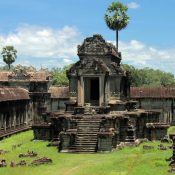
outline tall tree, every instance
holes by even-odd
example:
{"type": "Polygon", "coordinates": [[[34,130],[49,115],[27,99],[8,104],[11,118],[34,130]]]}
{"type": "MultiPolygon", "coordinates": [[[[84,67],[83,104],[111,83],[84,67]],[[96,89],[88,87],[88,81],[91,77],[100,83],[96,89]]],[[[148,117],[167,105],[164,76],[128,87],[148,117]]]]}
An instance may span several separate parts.
{"type": "Polygon", "coordinates": [[[111,30],[115,30],[116,32],[116,46],[118,52],[118,32],[123,29],[127,26],[129,22],[129,18],[127,14],[128,7],[124,5],[120,2],[112,2],[112,3],[108,8],[105,14],[105,20],[107,25],[111,30]]]}
{"type": "Polygon", "coordinates": [[[3,60],[8,66],[10,70],[10,66],[14,61],[15,63],[15,61],[17,57],[17,50],[12,46],[6,46],[4,47],[3,48],[1,54],[2,54],[3,60]]]}

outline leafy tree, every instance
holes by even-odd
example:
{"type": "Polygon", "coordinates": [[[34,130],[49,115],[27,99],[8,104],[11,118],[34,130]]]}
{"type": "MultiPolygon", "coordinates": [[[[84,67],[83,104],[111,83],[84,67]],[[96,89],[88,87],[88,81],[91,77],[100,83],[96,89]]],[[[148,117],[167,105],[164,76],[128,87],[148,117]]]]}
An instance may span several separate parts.
{"type": "Polygon", "coordinates": [[[66,74],[66,71],[69,70],[72,65],[66,65],[68,66],[64,66],[63,68],[54,68],[52,69],[53,77],[53,85],[66,86],[70,85],[69,84],[69,81],[66,74]]]}
{"type": "Polygon", "coordinates": [[[106,13],[105,14],[105,21],[107,25],[111,30],[115,30],[116,32],[116,46],[118,52],[118,32],[123,29],[127,26],[129,22],[129,18],[126,12],[127,12],[128,8],[128,7],[119,2],[112,2],[112,3],[108,8],[106,13]]]}
{"type": "Polygon", "coordinates": [[[132,75],[132,86],[141,87],[141,86],[158,87],[162,86],[166,87],[175,86],[175,79],[173,74],[161,71],[162,70],[155,70],[147,67],[140,69],[135,68],[132,66],[125,64],[122,65],[124,69],[130,71],[132,75]]]}
{"type": "Polygon", "coordinates": [[[2,51],[1,55],[2,54],[3,60],[8,66],[10,70],[10,66],[14,61],[15,63],[15,59],[17,58],[17,50],[13,48],[15,47],[12,46],[7,46],[3,47],[2,51]]]}

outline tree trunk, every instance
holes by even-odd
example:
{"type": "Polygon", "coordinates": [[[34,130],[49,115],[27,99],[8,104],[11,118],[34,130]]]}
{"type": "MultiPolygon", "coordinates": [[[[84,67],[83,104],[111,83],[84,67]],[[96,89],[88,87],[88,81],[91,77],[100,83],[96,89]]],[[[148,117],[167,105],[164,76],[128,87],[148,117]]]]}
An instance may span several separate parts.
{"type": "Polygon", "coordinates": [[[118,30],[116,30],[116,47],[118,53],[118,30]]]}
{"type": "Polygon", "coordinates": [[[8,64],[8,67],[10,71],[10,64],[8,64]]]}

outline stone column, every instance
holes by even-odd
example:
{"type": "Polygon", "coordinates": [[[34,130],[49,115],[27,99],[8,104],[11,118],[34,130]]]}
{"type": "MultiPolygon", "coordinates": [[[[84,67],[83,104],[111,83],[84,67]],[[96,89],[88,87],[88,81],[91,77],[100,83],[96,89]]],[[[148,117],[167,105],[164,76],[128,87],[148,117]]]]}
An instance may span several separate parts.
{"type": "Polygon", "coordinates": [[[174,113],[174,99],[172,97],[171,102],[171,112],[172,114],[171,117],[172,115],[171,122],[174,126],[175,122],[174,113]]]}
{"type": "Polygon", "coordinates": [[[84,89],[83,77],[80,77],[80,79],[78,79],[78,106],[84,105],[84,98],[83,87],[84,89]]]}
{"type": "Polygon", "coordinates": [[[105,102],[106,104],[109,100],[110,96],[110,89],[109,85],[110,87],[109,82],[109,76],[108,78],[107,76],[106,80],[105,84],[106,82],[105,87],[105,102]]]}
{"type": "Polygon", "coordinates": [[[100,90],[99,88],[100,93],[99,104],[100,107],[103,103],[104,101],[104,76],[100,76],[99,79],[99,86],[100,90]]]}
{"type": "Polygon", "coordinates": [[[4,121],[4,131],[6,131],[6,117],[3,113],[4,121]]]}
{"type": "Polygon", "coordinates": [[[0,131],[3,125],[3,116],[0,112],[0,131]]]}
{"type": "Polygon", "coordinates": [[[16,111],[14,106],[13,108],[13,125],[15,129],[16,127],[16,111]]]}
{"type": "Polygon", "coordinates": [[[24,121],[27,126],[28,122],[28,104],[26,102],[25,109],[25,121],[24,121]]]}

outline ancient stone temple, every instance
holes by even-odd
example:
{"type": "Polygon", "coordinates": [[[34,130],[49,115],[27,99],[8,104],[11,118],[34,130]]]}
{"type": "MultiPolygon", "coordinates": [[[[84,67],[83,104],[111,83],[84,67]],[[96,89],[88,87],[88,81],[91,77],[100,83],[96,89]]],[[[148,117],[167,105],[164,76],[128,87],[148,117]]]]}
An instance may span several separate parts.
{"type": "Polygon", "coordinates": [[[2,87],[0,87],[0,138],[6,136],[7,136],[12,133],[17,133],[15,132],[23,131],[29,129],[29,126],[32,120],[32,116],[31,116],[29,111],[31,110],[30,102],[30,98],[28,93],[27,90],[26,90],[22,88],[2,87]]]}
{"type": "Polygon", "coordinates": [[[31,128],[31,125],[40,122],[41,124],[42,117],[42,113],[47,110],[47,104],[50,99],[50,94],[48,91],[50,83],[50,74],[46,71],[42,70],[38,71],[32,68],[27,70],[22,66],[18,65],[14,70],[10,71],[0,71],[0,139],[11,134],[31,128]]]}
{"type": "Polygon", "coordinates": [[[166,133],[168,126],[166,123],[160,123],[159,118],[160,111],[148,111],[141,109],[136,109],[137,101],[130,100],[130,83],[131,77],[130,73],[123,70],[120,64],[121,60],[121,55],[112,44],[108,43],[99,35],[95,35],[85,39],[82,45],[78,46],[78,51],[79,61],[73,65],[67,73],[69,80],[69,97],[65,103],[65,111],[49,111],[43,114],[44,123],[34,127],[34,131],[35,139],[48,139],[59,138],[60,140],[59,150],[62,152],[85,152],[110,151],[115,148],[122,142],[129,143],[134,143],[137,138],[147,138],[151,140],[162,138],[166,133]]]}

